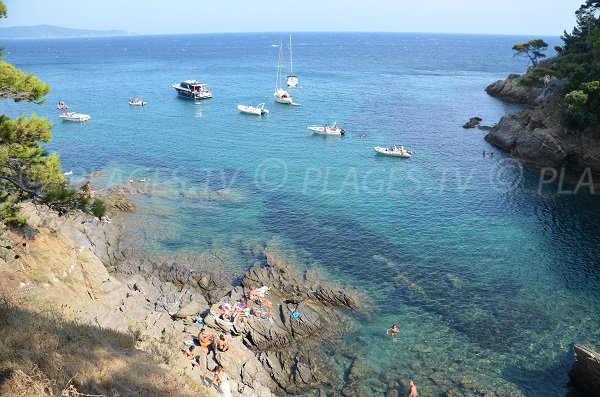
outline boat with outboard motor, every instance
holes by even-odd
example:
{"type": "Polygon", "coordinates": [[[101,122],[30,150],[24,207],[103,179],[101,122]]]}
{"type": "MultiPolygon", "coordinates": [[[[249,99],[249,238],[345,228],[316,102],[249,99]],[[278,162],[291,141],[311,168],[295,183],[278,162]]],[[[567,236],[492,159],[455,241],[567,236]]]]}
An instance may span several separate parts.
{"type": "Polygon", "coordinates": [[[413,153],[412,151],[404,148],[404,146],[400,146],[394,145],[395,146],[387,147],[375,146],[374,149],[377,153],[388,156],[404,158],[411,158],[413,153]]]}
{"type": "Polygon", "coordinates": [[[335,122],[332,126],[327,125],[329,124],[321,125],[316,125],[306,127],[314,133],[320,134],[323,135],[327,135],[340,136],[345,134],[345,130],[339,127],[338,128],[335,122]]]}
{"type": "Polygon", "coordinates": [[[264,115],[269,113],[269,110],[264,108],[265,104],[266,103],[262,103],[257,106],[258,107],[254,107],[251,105],[237,105],[238,110],[242,113],[246,114],[259,115],[264,115]]]}

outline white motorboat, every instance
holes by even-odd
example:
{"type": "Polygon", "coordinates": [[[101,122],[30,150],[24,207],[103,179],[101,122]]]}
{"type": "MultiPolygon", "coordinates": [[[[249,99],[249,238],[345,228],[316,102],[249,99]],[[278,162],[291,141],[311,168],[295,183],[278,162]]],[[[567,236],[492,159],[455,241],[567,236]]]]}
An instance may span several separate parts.
{"type": "Polygon", "coordinates": [[[297,87],[298,83],[298,77],[293,72],[293,61],[292,42],[292,38],[290,33],[290,41],[289,45],[290,57],[290,75],[287,76],[287,84],[288,86],[293,88],[297,87]]]}
{"type": "Polygon", "coordinates": [[[396,157],[407,158],[411,158],[413,152],[404,148],[405,147],[395,145],[391,147],[387,147],[375,146],[374,148],[376,152],[383,155],[396,157]]]}
{"type": "Polygon", "coordinates": [[[174,83],[172,86],[180,96],[191,99],[205,99],[212,98],[212,92],[208,86],[199,82],[195,80],[186,80],[179,83],[174,83]]]}
{"type": "Polygon", "coordinates": [[[281,81],[282,81],[281,69],[282,69],[281,63],[282,55],[282,45],[280,42],[279,49],[278,62],[277,67],[277,71],[274,95],[275,101],[282,104],[293,104],[293,97],[285,90],[282,87],[281,81]]]}
{"type": "Polygon", "coordinates": [[[345,134],[345,130],[339,127],[338,128],[335,122],[332,126],[326,125],[328,124],[321,126],[314,125],[316,126],[310,126],[306,127],[314,133],[325,135],[327,135],[340,136],[345,134]]]}
{"type": "Polygon", "coordinates": [[[254,107],[250,105],[237,105],[238,110],[242,113],[256,115],[264,115],[269,113],[269,110],[264,108],[265,104],[261,103],[256,107],[254,107]]]}
{"type": "Polygon", "coordinates": [[[72,112],[65,112],[67,113],[60,114],[59,117],[66,121],[72,121],[83,122],[91,120],[91,116],[87,114],[84,114],[72,112]]]}
{"type": "Polygon", "coordinates": [[[140,98],[129,98],[129,105],[134,106],[145,106],[146,104],[147,103],[140,98]]]}

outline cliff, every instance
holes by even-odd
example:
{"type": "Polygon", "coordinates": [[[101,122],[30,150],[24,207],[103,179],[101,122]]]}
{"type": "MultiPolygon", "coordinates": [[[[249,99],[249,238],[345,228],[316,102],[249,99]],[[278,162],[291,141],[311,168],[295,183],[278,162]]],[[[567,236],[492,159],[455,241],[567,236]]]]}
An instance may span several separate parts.
{"type": "Polygon", "coordinates": [[[520,111],[508,114],[502,118],[485,137],[486,141],[502,149],[510,152],[513,156],[533,165],[543,167],[560,167],[564,166],[574,170],[582,170],[588,167],[595,173],[600,173],[600,141],[589,134],[576,134],[566,131],[561,124],[561,112],[564,105],[564,96],[561,89],[561,81],[556,81],[547,89],[523,87],[519,83],[521,76],[511,75],[505,80],[497,81],[486,88],[487,94],[509,101],[524,104],[526,108],[520,111]]]}

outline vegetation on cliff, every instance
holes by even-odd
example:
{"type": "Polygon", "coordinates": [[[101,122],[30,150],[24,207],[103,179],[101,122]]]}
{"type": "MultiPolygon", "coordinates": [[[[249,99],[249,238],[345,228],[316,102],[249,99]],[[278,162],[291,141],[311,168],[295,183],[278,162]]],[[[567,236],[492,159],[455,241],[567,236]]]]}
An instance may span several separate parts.
{"type": "Polygon", "coordinates": [[[532,62],[533,64],[521,81],[522,85],[541,86],[550,82],[545,76],[550,76],[560,79],[564,98],[564,107],[562,113],[562,122],[567,129],[574,132],[597,133],[598,126],[600,119],[600,0],[587,0],[576,13],[577,25],[571,33],[564,32],[562,38],[564,45],[555,47],[558,56],[543,62],[532,62]]]}
{"type": "MultiPolygon", "coordinates": [[[[51,123],[33,114],[29,117],[22,115],[15,119],[0,114],[0,222],[10,225],[21,225],[25,220],[20,214],[19,203],[27,199],[46,205],[62,214],[76,208],[83,209],[88,205],[87,198],[72,189],[67,188],[67,181],[61,170],[60,160],[57,154],[49,154],[41,144],[51,140],[51,123]]],[[[16,101],[27,101],[41,104],[50,87],[35,76],[24,72],[4,61],[0,61],[0,98],[16,101]]],[[[6,7],[0,0],[0,18],[6,17],[6,7]]]]}

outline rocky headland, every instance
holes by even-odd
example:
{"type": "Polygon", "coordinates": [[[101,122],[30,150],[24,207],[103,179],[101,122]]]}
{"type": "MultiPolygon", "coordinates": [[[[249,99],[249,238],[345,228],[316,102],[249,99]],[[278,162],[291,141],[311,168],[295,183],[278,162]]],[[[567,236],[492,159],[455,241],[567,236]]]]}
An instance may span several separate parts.
{"type": "Polygon", "coordinates": [[[568,131],[561,125],[561,113],[564,106],[564,96],[561,81],[556,79],[546,88],[530,87],[519,84],[523,77],[512,73],[507,79],[494,82],[485,89],[487,93],[500,99],[524,105],[524,109],[504,116],[489,132],[485,137],[486,141],[510,153],[517,158],[535,166],[556,168],[565,167],[579,172],[589,167],[594,174],[600,173],[600,142],[589,134],[577,134],[568,131]]]}

